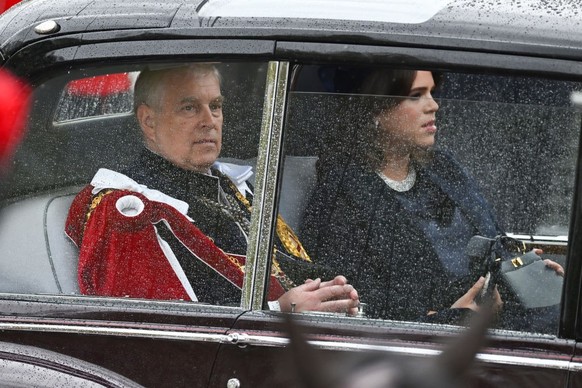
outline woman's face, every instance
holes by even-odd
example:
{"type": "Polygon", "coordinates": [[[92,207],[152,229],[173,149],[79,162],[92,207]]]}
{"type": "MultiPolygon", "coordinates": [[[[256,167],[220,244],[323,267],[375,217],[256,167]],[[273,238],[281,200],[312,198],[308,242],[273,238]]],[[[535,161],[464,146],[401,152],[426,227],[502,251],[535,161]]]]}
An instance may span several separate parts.
{"type": "Polygon", "coordinates": [[[395,106],[387,108],[376,118],[379,126],[385,130],[385,138],[387,146],[387,153],[395,153],[409,154],[414,148],[421,148],[425,149],[434,145],[437,128],[435,122],[435,114],[439,107],[432,97],[432,93],[435,86],[432,73],[428,71],[418,71],[407,96],[395,106]]]}

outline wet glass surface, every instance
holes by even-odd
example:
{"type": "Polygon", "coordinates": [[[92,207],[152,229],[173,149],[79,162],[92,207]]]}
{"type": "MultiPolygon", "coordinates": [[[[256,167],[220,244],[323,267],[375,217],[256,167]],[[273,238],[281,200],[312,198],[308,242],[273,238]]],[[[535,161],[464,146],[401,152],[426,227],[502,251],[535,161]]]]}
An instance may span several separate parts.
{"type": "MultiPolygon", "coordinates": [[[[232,262],[243,267],[252,201],[252,170],[258,151],[258,141],[261,125],[267,63],[213,63],[220,75],[220,83],[212,74],[206,78],[213,82],[204,85],[207,95],[196,89],[186,90],[191,84],[185,81],[154,95],[167,104],[156,107],[158,114],[156,134],[168,128],[172,135],[181,136],[183,141],[174,143],[178,148],[169,149],[157,137],[146,152],[144,125],[133,113],[134,85],[143,65],[82,70],[63,74],[39,86],[35,91],[28,132],[1,187],[2,209],[0,216],[0,248],[6,253],[0,261],[1,292],[32,294],[71,294],[88,293],[77,282],[78,241],[73,242],[65,232],[70,207],[75,195],[93,179],[100,168],[136,181],[135,187],[125,183],[120,186],[108,178],[102,183],[111,190],[129,190],[143,195],[153,190],[159,193],[147,198],[146,205],[137,205],[144,197],[129,196],[115,206],[124,217],[144,217],[152,206],[167,202],[174,209],[175,200],[184,201],[196,228],[211,239],[206,241],[217,255],[233,254],[232,262]],[[217,149],[211,155],[212,176],[206,175],[210,170],[198,174],[181,165],[180,155],[198,162],[200,153],[211,148],[210,142],[217,149]],[[135,172],[154,163],[161,165],[159,174],[144,175],[135,172]],[[207,104],[213,120],[193,113],[202,111],[207,104]],[[180,94],[179,111],[170,99],[180,94]],[[168,124],[168,116],[181,118],[168,124]],[[192,148],[185,151],[179,147],[189,144],[192,148]],[[209,144],[201,152],[201,143],[209,144]],[[203,100],[212,94],[213,101],[203,100]],[[235,197],[240,193],[245,200],[235,197]],[[225,193],[230,192],[231,202],[225,193]]],[[[197,295],[200,302],[233,306],[239,306],[243,271],[235,278],[224,279],[219,269],[202,264],[201,271],[215,280],[203,282],[188,295],[194,300],[197,295]]],[[[163,241],[151,248],[131,247],[133,239],[127,234],[118,248],[130,255],[153,257],[168,245],[185,272],[193,271],[182,256],[192,255],[175,241],[174,224],[165,228],[153,219],[155,233],[163,241]]],[[[97,235],[95,245],[115,246],[113,214],[102,219],[105,232],[97,235]]],[[[82,234],[89,235],[88,222],[96,213],[87,201],[82,234]]],[[[150,69],[168,71],[183,69],[184,63],[158,65],[148,65],[150,69]]],[[[96,295],[124,296],[98,291],[96,295]]],[[[100,190],[93,181],[94,195],[100,190]]],[[[158,101],[153,97],[147,102],[153,105],[158,101]]]]}
{"type": "MultiPolygon", "coordinates": [[[[491,238],[504,233],[524,239],[529,243],[521,252],[507,253],[516,257],[534,247],[542,249],[541,257],[564,265],[581,119],[580,112],[570,104],[570,94],[582,87],[579,83],[528,77],[477,74],[433,73],[437,86],[426,96],[397,85],[400,73],[385,71],[396,85],[377,79],[371,85],[369,79],[374,69],[326,66],[303,66],[296,74],[288,105],[283,180],[279,210],[298,232],[298,236],[322,275],[343,274],[358,291],[369,318],[453,322],[458,322],[459,309],[450,309],[484,273],[482,265],[488,257],[469,256],[467,244],[474,234],[491,238]],[[403,156],[410,167],[398,176],[398,158],[403,156]],[[406,93],[393,93],[399,87],[406,93]]],[[[562,280],[553,270],[540,263],[541,272],[535,276],[549,279],[548,291],[554,294],[552,306],[526,308],[503,274],[499,275],[498,288],[505,305],[497,327],[535,332],[556,333],[562,280]]],[[[540,280],[525,277],[533,284],[540,280]]]]}

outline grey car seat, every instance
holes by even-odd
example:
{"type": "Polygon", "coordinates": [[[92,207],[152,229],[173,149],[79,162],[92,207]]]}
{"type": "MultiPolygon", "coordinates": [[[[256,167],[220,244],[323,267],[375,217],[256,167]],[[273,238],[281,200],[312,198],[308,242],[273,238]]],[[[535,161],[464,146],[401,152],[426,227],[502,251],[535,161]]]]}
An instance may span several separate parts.
{"type": "Polygon", "coordinates": [[[78,255],[76,246],[64,235],[64,226],[69,207],[75,195],[79,190],[79,186],[23,200],[6,206],[0,214],[0,249],[2,253],[0,260],[0,292],[23,293],[57,293],[74,294],[79,292],[76,275],[78,255]]]}

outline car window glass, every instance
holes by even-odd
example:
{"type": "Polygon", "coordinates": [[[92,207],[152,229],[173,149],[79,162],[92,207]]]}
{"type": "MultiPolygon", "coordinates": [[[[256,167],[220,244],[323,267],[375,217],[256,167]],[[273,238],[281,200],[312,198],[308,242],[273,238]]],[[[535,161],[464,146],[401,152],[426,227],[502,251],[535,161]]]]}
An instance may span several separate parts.
{"type": "Polygon", "coordinates": [[[82,118],[105,115],[131,112],[133,104],[133,86],[137,73],[133,72],[131,73],[120,73],[108,74],[73,80],[67,83],[59,100],[54,121],[59,122],[82,118]]]}
{"type": "Polygon", "coordinates": [[[367,317],[455,324],[464,319],[466,310],[451,307],[483,276],[497,283],[504,304],[498,328],[556,334],[573,189],[575,167],[581,121],[579,112],[570,104],[570,94],[581,89],[580,83],[530,77],[481,74],[415,72],[406,70],[323,65],[296,66],[289,95],[279,211],[294,230],[314,265],[308,271],[289,264],[287,270],[301,282],[307,277],[344,275],[357,289],[367,317]],[[491,264],[490,255],[502,257],[503,264],[491,264]],[[551,269],[539,257],[558,263],[551,269]],[[542,284],[537,291],[525,285],[542,284]],[[425,83],[415,84],[423,73],[425,83]]]}
{"type": "Polygon", "coordinates": [[[17,152],[10,173],[2,183],[2,211],[0,215],[0,247],[5,254],[0,261],[0,292],[34,294],[83,294],[140,298],[197,300],[204,303],[239,306],[247,235],[253,198],[253,170],[258,150],[266,76],[266,63],[162,64],[139,64],[133,66],[78,70],[55,76],[35,89],[27,137],[17,152]],[[158,94],[144,86],[140,95],[148,97],[135,110],[145,114],[139,123],[133,111],[134,85],[138,77],[148,72],[154,78],[164,72],[177,74],[171,87],[158,94]],[[134,257],[115,271],[116,256],[134,257]],[[122,277],[130,289],[122,289],[110,270],[122,277]],[[96,254],[80,258],[77,244],[96,254]],[[112,212],[97,210],[110,203],[112,212]],[[107,257],[108,264],[90,263],[107,257]],[[130,218],[133,223],[129,230],[123,226],[130,218]],[[80,192],[88,194],[76,203],[80,192]],[[147,216],[149,221],[140,225],[140,219],[147,216]],[[90,227],[89,222],[101,225],[96,229],[90,227]]]}

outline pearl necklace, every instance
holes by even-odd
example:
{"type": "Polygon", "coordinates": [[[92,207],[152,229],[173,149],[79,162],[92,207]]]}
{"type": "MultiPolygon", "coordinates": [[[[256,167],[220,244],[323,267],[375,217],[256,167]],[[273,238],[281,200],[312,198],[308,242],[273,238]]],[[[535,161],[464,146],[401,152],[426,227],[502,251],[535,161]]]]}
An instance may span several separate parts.
{"type": "Polygon", "coordinates": [[[392,189],[398,192],[405,192],[411,189],[414,185],[416,181],[416,172],[412,164],[409,168],[408,174],[405,179],[401,181],[395,180],[389,178],[383,173],[380,171],[376,172],[386,184],[392,189]]]}

